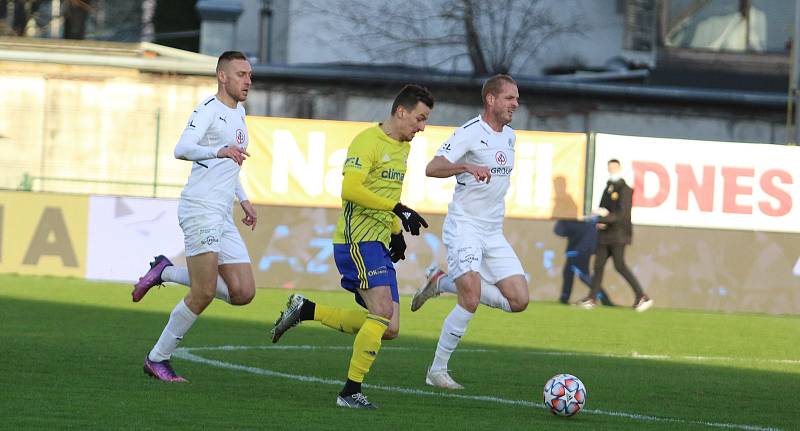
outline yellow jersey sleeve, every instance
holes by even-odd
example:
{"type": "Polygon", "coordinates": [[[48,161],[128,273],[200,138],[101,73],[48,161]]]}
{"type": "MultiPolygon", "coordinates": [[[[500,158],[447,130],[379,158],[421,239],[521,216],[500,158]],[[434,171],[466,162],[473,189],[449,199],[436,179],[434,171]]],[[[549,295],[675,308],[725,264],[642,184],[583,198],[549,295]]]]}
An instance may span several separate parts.
{"type": "Polygon", "coordinates": [[[345,170],[342,185],[341,196],[342,200],[353,202],[363,207],[373,209],[388,211],[393,209],[396,203],[393,200],[379,196],[368,189],[363,185],[367,174],[355,169],[345,170]]]}
{"type": "Polygon", "coordinates": [[[347,156],[343,166],[343,174],[350,172],[361,173],[366,177],[378,160],[377,148],[374,142],[368,139],[372,134],[366,133],[361,133],[353,140],[348,148],[347,156]]]}

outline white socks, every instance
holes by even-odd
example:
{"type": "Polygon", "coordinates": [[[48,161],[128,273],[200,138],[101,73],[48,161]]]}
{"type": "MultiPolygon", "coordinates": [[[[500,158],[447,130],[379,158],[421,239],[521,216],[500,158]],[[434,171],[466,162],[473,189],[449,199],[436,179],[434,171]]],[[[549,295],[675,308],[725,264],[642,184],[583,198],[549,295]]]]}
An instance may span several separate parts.
{"type": "Polygon", "coordinates": [[[489,284],[482,279],[481,280],[481,290],[480,303],[490,307],[500,309],[506,312],[512,312],[511,308],[507,298],[503,296],[501,292],[497,286],[489,284]]]}
{"type": "Polygon", "coordinates": [[[176,349],[178,344],[197,318],[197,317],[186,305],[182,299],[171,312],[169,320],[157,342],[151,351],[148,356],[150,360],[158,362],[169,359],[176,349]]]}
{"type": "MultiPolygon", "coordinates": [[[[490,307],[500,309],[507,312],[511,312],[511,308],[508,301],[496,286],[488,283],[481,278],[481,292],[480,303],[490,307]]],[[[443,274],[438,281],[438,291],[456,294],[457,290],[454,280],[450,276],[449,274],[443,274]]]]}
{"type": "Polygon", "coordinates": [[[445,273],[439,278],[437,287],[439,292],[444,292],[456,294],[457,290],[454,280],[450,276],[449,274],[445,273]]]}
{"type": "Polygon", "coordinates": [[[448,361],[451,355],[456,348],[461,338],[464,334],[467,328],[469,322],[473,316],[473,312],[472,314],[457,303],[445,320],[442,328],[433,363],[431,367],[431,371],[438,371],[447,370],[448,361]]]}
{"type": "MultiPolygon", "coordinates": [[[[163,281],[181,284],[186,286],[190,286],[190,280],[188,267],[166,266],[162,272],[161,277],[163,281]]],[[[215,297],[227,303],[230,303],[230,296],[228,288],[223,278],[218,275],[217,280],[215,297]]]]}

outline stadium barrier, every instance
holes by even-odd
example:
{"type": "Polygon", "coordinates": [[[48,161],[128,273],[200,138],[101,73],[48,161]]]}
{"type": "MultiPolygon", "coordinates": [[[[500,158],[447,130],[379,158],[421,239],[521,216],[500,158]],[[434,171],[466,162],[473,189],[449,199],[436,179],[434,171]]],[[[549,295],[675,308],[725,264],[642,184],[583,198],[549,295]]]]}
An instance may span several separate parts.
{"type": "MultiPolygon", "coordinates": [[[[800,312],[800,293],[796,287],[800,271],[800,224],[796,223],[799,187],[795,178],[798,155],[797,147],[659,139],[597,134],[587,144],[586,135],[519,132],[516,167],[508,203],[506,233],[528,272],[533,299],[553,300],[560,290],[564,243],[552,234],[552,218],[573,217],[585,207],[596,206],[606,178],[605,162],[612,157],[622,160],[630,184],[635,187],[633,218],[635,229],[634,246],[628,250],[628,262],[659,306],[716,310],[792,313],[800,312]],[[585,201],[582,191],[589,182],[585,201]],[[594,155],[586,164],[586,154],[594,155]]],[[[335,289],[339,281],[330,252],[330,239],[338,214],[340,164],[348,141],[368,124],[249,117],[252,157],[244,164],[243,182],[261,215],[257,231],[241,231],[250,252],[259,286],[335,289]]],[[[0,272],[83,277],[96,280],[133,281],[145,270],[150,256],[163,253],[182,262],[182,235],[176,223],[176,200],[94,195],[84,196],[41,193],[0,192],[0,272]]],[[[414,142],[403,200],[423,210],[432,228],[420,237],[409,237],[408,258],[397,266],[401,291],[409,294],[424,281],[424,268],[431,262],[445,263],[439,233],[453,181],[425,178],[422,169],[440,142],[447,138],[453,129],[430,127],[414,142]]],[[[606,281],[611,297],[621,304],[633,303],[629,287],[608,267],[606,281]]],[[[187,163],[170,159],[168,169],[188,169],[187,163]]],[[[577,284],[575,296],[581,295],[583,287],[577,284]]]]}
{"type": "MultiPolygon", "coordinates": [[[[2,192],[0,196],[0,272],[45,275],[84,277],[88,279],[133,282],[148,268],[147,262],[155,255],[166,254],[178,265],[184,264],[182,233],[177,225],[177,200],[127,197],[61,195],[48,193],[2,192]]],[[[636,226],[635,245],[628,252],[628,261],[643,284],[661,307],[777,313],[800,313],[797,289],[797,274],[792,275],[792,266],[800,253],[800,235],[773,232],[656,226],[636,226]]],[[[251,255],[257,286],[293,289],[338,289],[339,276],[332,258],[331,236],[339,213],[339,209],[257,205],[259,224],[254,232],[240,224],[240,231],[251,255]]],[[[559,295],[565,246],[563,240],[552,234],[553,221],[511,218],[506,221],[506,235],[520,258],[529,280],[532,300],[554,300],[559,295]]],[[[408,244],[407,259],[397,264],[398,282],[401,292],[408,294],[424,283],[424,269],[433,261],[445,265],[445,251],[440,238],[443,214],[427,214],[431,227],[418,237],[406,236],[408,244]]],[[[628,286],[609,268],[607,272],[607,289],[614,300],[623,305],[634,302],[628,286]]],[[[573,300],[585,293],[587,288],[576,280],[573,300]]],[[[237,205],[235,218],[244,216],[237,205]]]]}

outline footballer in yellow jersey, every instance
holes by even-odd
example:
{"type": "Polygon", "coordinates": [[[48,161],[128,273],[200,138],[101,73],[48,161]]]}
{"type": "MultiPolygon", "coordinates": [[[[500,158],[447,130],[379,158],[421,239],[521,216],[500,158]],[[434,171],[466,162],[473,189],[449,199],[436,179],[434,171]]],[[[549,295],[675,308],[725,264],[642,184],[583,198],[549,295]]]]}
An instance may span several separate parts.
{"type": "Polygon", "coordinates": [[[361,385],[380,349],[382,339],[394,339],[399,331],[399,300],[396,275],[393,263],[405,258],[404,253],[406,248],[402,230],[418,236],[422,227],[428,227],[427,222],[413,210],[399,202],[411,141],[416,133],[424,129],[434,103],[433,98],[425,87],[409,84],[402,89],[395,99],[389,119],[362,132],[352,140],[343,168],[342,197],[342,210],[333,239],[334,258],[341,277],[341,286],[354,294],[356,302],[368,310],[339,308],[316,303],[299,294],[291,294],[286,308],[276,321],[272,331],[272,341],[276,343],[287,330],[305,320],[314,320],[339,331],[354,334],[355,338],[346,382],[336,401],[338,407],[376,409],[361,391],[361,385]]]}
{"type": "Polygon", "coordinates": [[[382,242],[388,249],[391,231],[400,231],[394,222],[396,218],[391,210],[400,199],[410,146],[409,142],[396,140],[386,134],[378,124],[356,135],[349,148],[343,169],[344,176],[354,180],[355,184],[343,184],[343,195],[351,199],[343,199],[342,209],[333,238],[333,244],[346,244],[371,241],[382,242]],[[363,200],[358,197],[358,181],[367,192],[374,194],[375,204],[362,205],[356,202],[363,200]]]}

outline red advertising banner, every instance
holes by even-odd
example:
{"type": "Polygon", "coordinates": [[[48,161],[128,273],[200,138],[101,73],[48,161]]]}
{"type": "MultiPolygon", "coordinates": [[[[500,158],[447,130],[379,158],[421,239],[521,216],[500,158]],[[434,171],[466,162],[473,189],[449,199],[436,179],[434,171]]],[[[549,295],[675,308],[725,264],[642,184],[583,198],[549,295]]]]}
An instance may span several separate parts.
{"type": "Polygon", "coordinates": [[[627,183],[634,188],[633,224],[783,232],[800,232],[800,147],[762,144],[699,141],[597,134],[595,140],[595,151],[593,205],[597,206],[607,179],[606,162],[613,158],[621,160],[627,183]]]}

